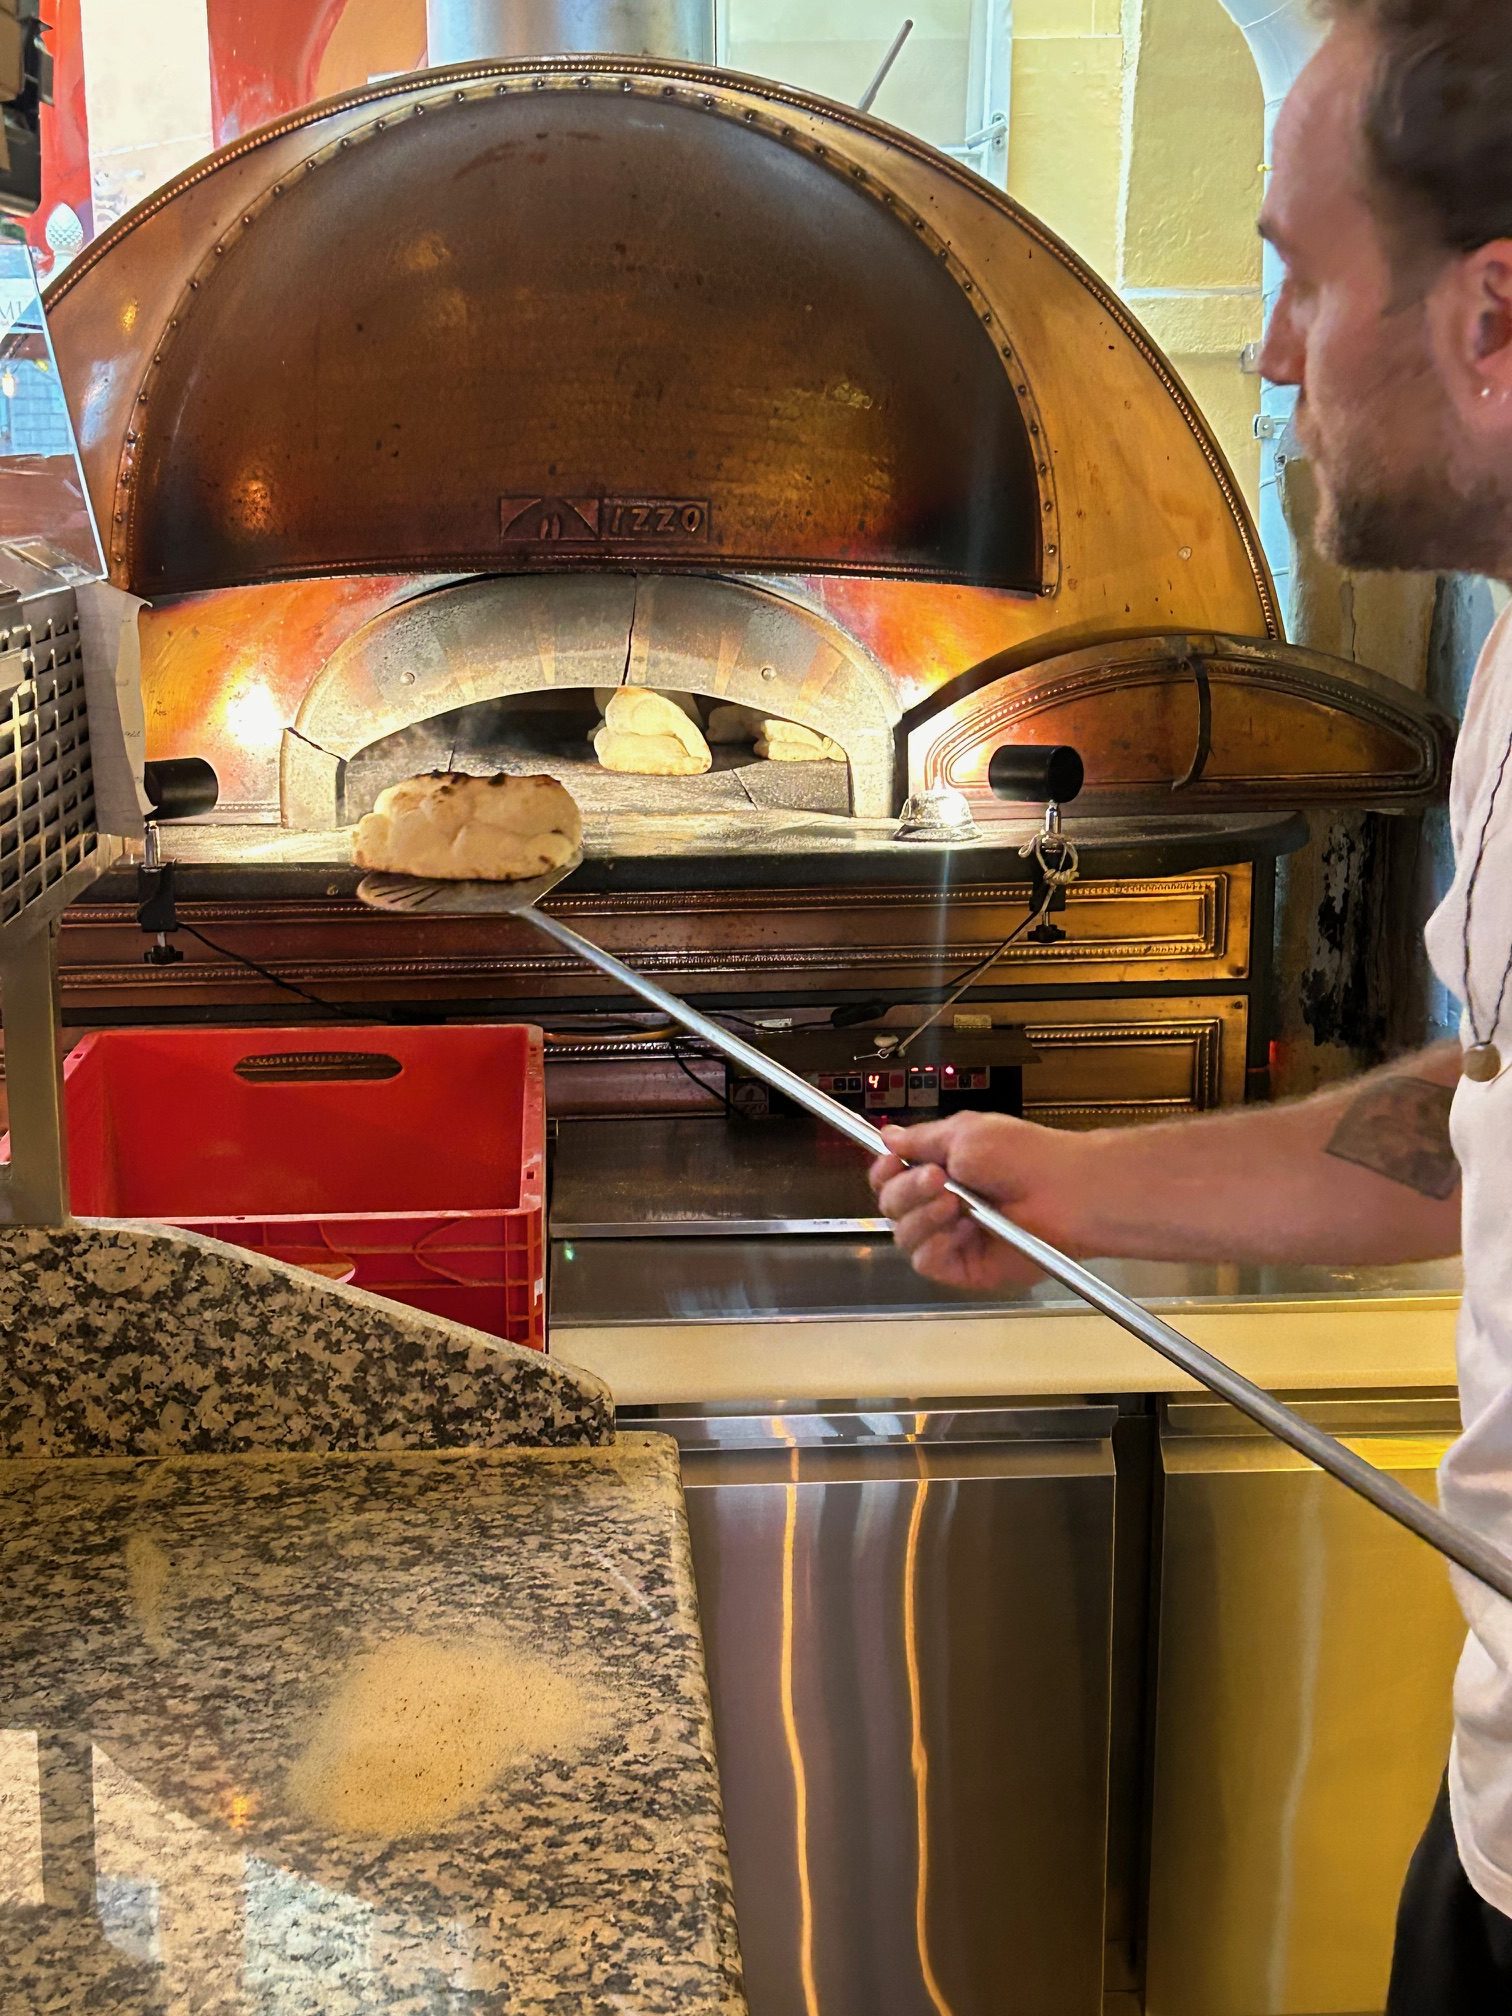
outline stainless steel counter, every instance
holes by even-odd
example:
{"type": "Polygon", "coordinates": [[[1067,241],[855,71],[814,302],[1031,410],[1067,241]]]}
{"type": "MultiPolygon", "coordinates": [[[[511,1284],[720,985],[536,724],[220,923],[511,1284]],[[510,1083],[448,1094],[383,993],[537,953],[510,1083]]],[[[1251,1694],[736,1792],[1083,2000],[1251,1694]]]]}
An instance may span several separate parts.
{"type": "MultiPolygon", "coordinates": [[[[550,1321],[554,1350],[606,1377],[623,1404],[906,1395],[917,1397],[1186,1391],[1182,1375],[1052,1283],[995,1298],[954,1294],[918,1279],[875,1216],[862,1159],[845,1142],[800,1123],[742,1127],[737,1150],[722,1122],[565,1122],[558,1142],[553,1181],[550,1321]]],[[[1251,1377],[1274,1387],[1443,1387],[1454,1380],[1454,1326],[1462,1275],[1457,1262],[1368,1270],[1106,1262],[1096,1270],[1124,1292],[1156,1307],[1251,1377]]]]}
{"type": "MultiPolygon", "coordinates": [[[[990,1304],[944,1294],[917,1280],[885,1237],[558,1241],[551,1257],[551,1349],[607,1380],[621,1404],[829,1399],[1188,1392],[1192,1384],[1163,1359],[1050,1284],[990,1304]]],[[[1108,1263],[1099,1272],[1167,1315],[1197,1341],[1260,1383],[1278,1390],[1422,1390],[1453,1386],[1460,1273],[1457,1263],[1383,1270],[1257,1269],[1108,1263]]]]}
{"type": "MultiPolygon", "coordinates": [[[[886,1231],[867,1181],[867,1163],[852,1143],[807,1119],[763,1120],[731,1128],[718,1118],[573,1119],[560,1125],[554,1159],[551,1222],[554,1239],[575,1241],[679,1237],[720,1239],[886,1231]]],[[[871,1046],[859,1036],[858,1051],[871,1046]]]]}

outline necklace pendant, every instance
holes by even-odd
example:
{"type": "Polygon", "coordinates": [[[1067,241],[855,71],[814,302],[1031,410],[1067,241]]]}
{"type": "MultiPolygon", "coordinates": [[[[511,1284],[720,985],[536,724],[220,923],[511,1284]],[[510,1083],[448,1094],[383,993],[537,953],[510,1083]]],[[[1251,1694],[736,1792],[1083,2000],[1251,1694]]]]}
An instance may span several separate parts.
{"type": "Polygon", "coordinates": [[[1488,1041],[1474,1044],[1465,1051],[1462,1060],[1462,1075],[1474,1083],[1489,1083],[1500,1077],[1503,1067],[1502,1057],[1496,1043],[1488,1041]]]}

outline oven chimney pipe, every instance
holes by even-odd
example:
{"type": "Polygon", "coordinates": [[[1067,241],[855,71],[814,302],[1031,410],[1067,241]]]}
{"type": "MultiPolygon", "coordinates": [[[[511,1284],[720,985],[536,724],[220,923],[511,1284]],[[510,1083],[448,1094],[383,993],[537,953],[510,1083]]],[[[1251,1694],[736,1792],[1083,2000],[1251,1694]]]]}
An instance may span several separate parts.
{"type": "Polygon", "coordinates": [[[435,66],[480,59],[507,59],[597,53],[711,64],[715,61],[714,0],[427,0],[428,61],[435,66]]]}

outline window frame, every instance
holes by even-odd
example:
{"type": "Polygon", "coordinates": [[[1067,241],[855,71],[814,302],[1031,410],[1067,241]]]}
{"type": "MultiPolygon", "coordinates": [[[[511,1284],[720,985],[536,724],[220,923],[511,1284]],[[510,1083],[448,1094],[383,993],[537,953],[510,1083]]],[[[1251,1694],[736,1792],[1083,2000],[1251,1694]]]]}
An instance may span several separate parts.
{"type": "MultiPolygon", "coordinates": [[[[965,117],[960,141],[941,150],[1005,191],[1008,179],[1012,73],[1013,0],[972,0],[965,117]]],[[[715,39],[716,62],[723,62],[730,43],[729,13],[734,0],[716,0],[715,39]]],[[[898,0],[901,23],[906,0],[898,0]]],[[[879,44],[879,58],[886,44],[879,44]]]]}

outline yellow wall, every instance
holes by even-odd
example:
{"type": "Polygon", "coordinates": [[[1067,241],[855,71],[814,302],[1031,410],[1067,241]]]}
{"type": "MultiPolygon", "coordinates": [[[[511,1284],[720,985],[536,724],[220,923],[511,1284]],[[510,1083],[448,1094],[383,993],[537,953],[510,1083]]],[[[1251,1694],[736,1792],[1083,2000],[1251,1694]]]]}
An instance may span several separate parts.
{"type": "Polygon", "coordinates": [[[1124,48],[1120,0],[1014,0],[1013,63],[1008,187],[1012,194],[1067,241],[1104,277],[1116,281],[1122,153],[1124,48]]]}
{"type": "Polygon", "coordinates": [[[1217,0],[1015,0],[1009,192],[1042,217],[1122,294],[1169,355],[1208,416],[1253,505],[1256,500],[1258,381],[1240,370],[1240,352],[1261,335],[1260,254],[1253,223],[1262,192],[1263,102],[1259,80],[1243,38],[1217,0]]]}
{"type": "Polygon", "coordinates": [[[1254,221],[1262,195],[1263,97],[1254,62],[1238,28],[1215,0],[1144,0],[1132,65],[1134,87],[1121,276],[1122,285],[1202,288],[1234,286],[1259,290],[1262,259],[1254,221]]]}

